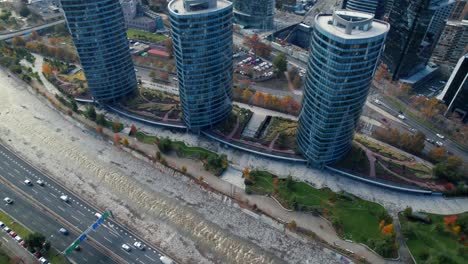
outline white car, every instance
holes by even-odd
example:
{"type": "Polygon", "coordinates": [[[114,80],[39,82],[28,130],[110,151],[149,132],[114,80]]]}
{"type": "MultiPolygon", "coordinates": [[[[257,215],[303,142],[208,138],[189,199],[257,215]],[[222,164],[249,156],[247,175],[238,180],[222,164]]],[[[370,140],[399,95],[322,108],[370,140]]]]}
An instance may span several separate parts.
{"type": "Polygon", "coordinates": [[[68,202],[69,201],[69,197],[67,195],[64,195],[60,196],[60,199],[65,202],[68,202]]]}
{"type": "Polygon", "coordinates": [[[128,252],[132,251],[131,250],[130,246],[126,244],[122,244],[121,248],[126,251],[128,252]]]}
{"type": "Polygon", "coordinates": [[[25,185],[32,186],[32,182],[28,179],[27,178],[24,182],[25,185]]]}
{"type": "Polygon", "coordinates": [[[436,136],[442,139],[445,139],[445,136],[442,135],[437,133],[436,136]]]}
{"type": "Polygon", "coordinates": [[[15,241],[19,243],[20,242],[23,240],[20,236],[17,235],[14,239],[15,239],[15,241]]]}
{"type": "Polygon", "coordinates": [[[43,257],[39,258],[40,263],[43,264],[48,264],[49,263],[48,260],[43,257]]]}
{"type": "Polygon", "coordinates": [[[163,264],[173,264],[174,262],[173,260],[166,256],[162,256],[161,255],[160,260],[163,264]]]}
{"type": "Polygon", "coordinates": [[[134,243],[134,246],[139,249],[142,250],[144,250],[145,246],[146,245],[142,244],[143,243],[138,241],[134,243]]]}
{"type": "Polygon", "coordinates": [[[437,140],[436,144],[438,147],[442,147],[444,144],[442,142],[438,141],[437,140]]]}
{"type": "Polygon", "coordinates": [[[403,115],[401,114],[400,113],[397,117],[403,120],[404,120],[407,118],[403,115]]]}
{"type": "Polygon", "coordinates": [[[36,183],[40,186],[44,186],[44,181],[42,180],[37,180],[36,183]]]}
{"type": "Polygon", "coordinates": [[[6,202],[8,204],[12,204],[13,202],[13,200],[11,198],[7,197],[6,197],[3,199],[5,203],[6,202]]]}
{"type": "Polygon", "coordinates": [[[374,102],[375,104],[380,105],[381,105],[381,102],[377,99],[375,99],[374,102]]]}

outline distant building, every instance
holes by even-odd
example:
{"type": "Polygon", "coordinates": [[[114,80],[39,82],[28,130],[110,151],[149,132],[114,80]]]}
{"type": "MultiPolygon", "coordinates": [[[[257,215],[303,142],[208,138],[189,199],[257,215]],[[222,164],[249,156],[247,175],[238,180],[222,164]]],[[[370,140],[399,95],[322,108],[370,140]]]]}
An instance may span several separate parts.
{"type": "Polygon", "coordinates": [[[459,113],[462,117],[464,122],[468,122],[468,53],[460,58],[443,91],[437,98],[443,101],[447,106],[447,112],[444,114],[446,115],[450,113],[455,112],[459,113]]]}
{"type": "Polygon", "coordinates": [[[234,12],[234,22],[238,24],[243,28],[268,30],[273,28],[274,16],[275,4],[275,0],[232,0],[233,4],[234,12]]]}
{"type": "Polygon", "coordinates": [[[103,102],[112,102],[117,101],[136,91],[137,87],[137,82],[133,64],[130,54],[122,9],[118,0],[61,0],[61,4],[64,11],[68,26],[90,89],[91,94],[96,101],[103,102]]]}
{"type": "Polygon", "coordinates": [[[376,19],[382,19],[384,15],[385,11],[385,0],[344,0],[342,4],[342,8],[345,9],[349,10],[360,11],[374,14],[376,19]]]}
{"type": "Polygon", "coordinates": [[[462,21],[448,21],[442,33],[435,49],[433,53],[432,60],[436,63],[450,66],[454,67],[457,63],[460,57],[468,52],[468,20],[464,20],[462,21]]]}
{"type": "Polygon", "coordinates": [[[355,129],[367,97],[370,85],[383,48],[386,36],[390,27],[388,23],[374,19],[373,14],[356,11],[338,10],[332,14],[320,14],[316,16],[310,47],[310,52],[301,111],[297,136],[298,147],[313,167],[320,167],[337,161],[345,156],[350,149],[355,129]]]}
{"type": "Polygon", "coordinates": [[[440,32],[444,27],[440,26],[446,23],[442,16],[448,12],[441,12],[454,0],[393,0],[388,20],[389,24],[392,26],[388,34],[385,51],[381,59],[386,63],[392,74],[394,79],[407,78],[425,69],[439,36],[440,32]]]}
{"type": "Polygon", "coordinates": [[[468,0],[457,0],[454,5],[454,7],[452,10],[452,12],[449,18],[449,20],[456,21],[468,20],[468,0]]]}
{"type": "Polygon", "coordinates": [[[207,127],[212,127],[224,120],[230,114],[232,106],[233,60],[232,50],[233,46],[232,3],[225,0],[172,0],[168,6],[170,15],[173,44],[179,82],[179,91],[184,121],[189,129],[197,131],[207,127]]]}
{"type": "Polygon", "coordinates": [[[120,0],[122,8],[124,14],[125,22],[128,28],[131,28],[151,32],[155,32],[159,30],[163,30],[164,28],[163,22],[161,17],[153,12],[151,14],[147,14],[146,9],[142,7],[141,0],[120,0]]]}

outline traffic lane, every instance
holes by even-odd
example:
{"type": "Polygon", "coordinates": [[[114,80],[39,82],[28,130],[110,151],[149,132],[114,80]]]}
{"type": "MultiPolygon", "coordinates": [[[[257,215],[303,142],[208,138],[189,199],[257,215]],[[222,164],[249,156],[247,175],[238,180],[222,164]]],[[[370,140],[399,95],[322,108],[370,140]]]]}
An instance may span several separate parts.
{"type": "MultiPolygon", "coordinates": [[[[56,198],[46,200],[44,198],[48,196],[47,192],[43,192],[40,190],[35,194],[31,191],[35,189],[42,189],[43,187],[36,184],[32,186],[29,186],[23,183],[24,179],[17,179],[20,177],[16,177],[11,181],[7,178],[10,182],[28,194],[34,199],[40,203],[47,206],[49,210],[50,210],[57,214],[79,230],[84,231],[97,220],[97,217],[93,215],[93,220],[87,224],[80,220],[79,218],[73,217],[74,210],[70,204],[60,200],[57,195],[51,194],[56,198]]],[[[110,240],[109,235],[102,232],[99,232],[93,236],[93,238],[107,248],[111,249],[128,262],[131,263],[139,256],[133,256],[124,250],[118,251],[114,251],[121,248],[121,245],[125,243],[133,245],[132,241],[132,237],[123,237],[118,235],[110,240]]],[[[11,171],[18,172],[16,168],[7,167],[7,174],[11,174],[11,171]]],[[[68,243],[70,244],[74,241],[72,240],[68,243]]]]}
{"type": "MultiPolygon", "coordinates": [[[[2,200],[6,195],[14,200],[13,204],[9,205],[2,204],[2,208],[5,212],[13,217],[23,225],[32,230],[42,233],[51,243],[54,247],[60,251],[63,251],[68,245],[72,243],[77,234],[64,235],[58,232],[61,226],[58,222],[38,208],[27,202],[19,195],[4,185],[0,185],[0,192],[3,195],[2,200]]],[[[72,252],[68,257],[79,263],[115,263],[111,259],[95,249],[87,243],[82,243],[82,252],[72,252]]],[[[4,223],[8,226],[9,223],[4,223]]]]}
{"type": "MultiPolygon", "coordinates": [[[[94,223],[98,218],[94,215],[96,211],[81,200],[68,192],[59,185],[21,159],[0,144],[0,160],[4,164],[0,164],[8,170],[8,176],[15,175],[14,180],[9,180],[22,190],[29,194],[34,193],[33,198],[48,206],[52,210],[59,215],[69,223],[81,230],[86,230],[86,228],[94,223]],[[33,182],[33,186],[28,186],[23,183],[25,179],[25,175],[29,174],[33,182]],[[69,195],[70,203],[66,203],[59,199],[61,194],[69,195]],[[40,186],[34,183],[39,178],[45,181],[45,186],[40,186]],[[42,190],[42,188],[49,189],[45,195],[37,195],[42,193],[37,190],[42,190]],[[72,217],[75,212],[82,217],[72,217]]],[[[129,230],[109,219],[105,220],[111,223],[112,226],[117,229],[118,233],[124,240],[128,244],[133,246],[133,242],[137,239],[129,230]]],[[[158,259],[162,252],[155,248],[149,247],[147,244],[146,257],[150,259],[158,259]]],[[[121,249],[121,245],[115,244],[112,249],[121,249]]],[[[127,254],[117,251],[119,256],[127,257],[127,254]]],[[[100,237],[96,237],[101,242],[108,241],[100,237]]]]}

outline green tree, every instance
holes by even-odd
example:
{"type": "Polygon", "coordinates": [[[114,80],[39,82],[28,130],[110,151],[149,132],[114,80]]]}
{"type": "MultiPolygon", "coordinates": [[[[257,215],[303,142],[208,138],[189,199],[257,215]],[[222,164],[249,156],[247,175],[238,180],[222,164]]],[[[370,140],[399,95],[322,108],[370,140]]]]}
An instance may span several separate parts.
{"type": "Polygon", "coordinates": [[[104,114],[97,114],[96,117],[96,122],[98,125],[105,126],[107,125],[107,122],[105,118],[104,114]]]}
{"type": "Polygon", "coordinates": [[[54,29],[54,33],[55,33],[60,36],[64,36],[69,34],[69,32],[65,23],[63,23],[55,25],[53,29],[54,29]]]}
{"type": "Polygon", "coordinates": [[[72,97],[71,103],[71,107],[72,111],[77,112],[78,112],[78,106],[75,99],[73,98],[72,97]]]}
{"type": "Polygon", "coordinates": [[[88,106],[86,112],[87,117],[92,120],[95,121],[97,116],[94,106],[90,105],[92,106],[88,106]]]}
{"type": "Polygon", "coordinates": [[[287,70],[287,59],[286,54],[282,53],[281,52],[278,56],[277,55],[273,61],[273,64],[277,70],[279,74],[281,74],[287,70]]]}
{"type": "Polygon", "coordinates": [[[46,239],[45,236],[40,233],[36,232],[34,232],[30,234],[25,238],[25,242],[29,245],[27,246],[33,249],[38,249],[42,248],[42,246],[46,239]]]}
{"type": "Polygon", "coordinates": [[[26,5],[22,5],[19,11],[20,16],[25,17],[27,17],[31,13],[29,9],[26,5]]]}
{"type": "Polygon", "coordinates": [[[170,151],[171,149],[171,142],[166,136],[165,138],[161,138],[159,141],[158,146],[161,152],[166,153],[170,151]]]}

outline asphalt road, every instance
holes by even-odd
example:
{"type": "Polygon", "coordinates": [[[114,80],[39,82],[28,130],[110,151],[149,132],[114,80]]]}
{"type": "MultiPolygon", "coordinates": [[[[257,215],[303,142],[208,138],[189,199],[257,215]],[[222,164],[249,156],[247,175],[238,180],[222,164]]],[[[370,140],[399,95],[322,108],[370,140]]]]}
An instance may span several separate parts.
{"type": "MultiPolygon", "coordinates": [[[[97,210],[90,205],[79,198],[18,157],[2,145],[0,145],[0,172],[2,177],[33,199],[45,207],[59,217],[65,220],[69,229],[75,229],[82,233],[97,220],[95,212],[104,213],[97,210]],[[67,195],[70,199],[69,203],[64,202],[60,199],[60,195],[67,195]],[[45,180],[45,186],[40,186],[35,182],[39,179],[45,180]],[[24,182],[27,178],[33,182],[33,186],[27,186],[24,182]]],[[[128,263],[162,263],[159,259],[162,252],[150,246],[146,246],[146,250],[139,250],[133,246],[134,241],[143,241],[123,226],[108,218],[96,231],[90,231],[89,236],[102,246],[115,254],[122,260],[128,263]],[[130,252],[124,251],[121,247],[124,243],[132,247],[130,252]]],[[[76,234],[70,234],[70,242],[77,237],[76,234]]],[[[57,234],[59,228],[56,227],[51,234],[57,234]]],[[[144,240],[142,244],[149,245],[144,240]]],[[[18,210],[19,213],[24,210],[18,210]]],[[[50,233],[44,233],[46,236],[50,233]]]]}
{"type": "MultiPolygon", "coordinates": [[[[459,146],[457,144],[446,138],[442,139],[437,136],[437,132],[435,132],[425,126],[421,124],[416,120],[411,117],[412,116],[405,115],[405,120],[402,121],[409,126],[425,134],[427,138],[433,139],[433,140],[442,142],[447,150],[457,156],[458,156],[464,160],[464,162],[468,162],[468,156],[466,152],[459,146]]],[[[385,111],[397,117],[399,110],[383,98],[378,98],[383,104],[377,106],[385,111]]],[[[430,145],[428,142],[426,145],[430,145]]]]}
{"type": "MultiPolygon", "coordinates": [[[[43,211],[35,207],[22,197],[6,186],[0,183],[0,192],[2,195],[1,199],[8,197],[14,200],[14,203],[9,205],[3,202],[0,206],[1,209],[14,218],[23,225],[34,231],[44,234],[51,243],[57,250],[62,251],[73,242],[74,238],[79,235],[71,233],[67,236],[61,234],[58,231],[61,226],[57,221],[43,211]]],[[[81,244],[82,250],[80,251],[74,251],[68,255],[69,259],[76,263],[115,263],[115,262],[85,242],[81,244]]],[[[8,226],[8,222],[4,224],[8,226]]],[[[4,174],[1,171],[0,174],[4,174]]]]}
{"type": "Polygon", "coordinates": [[[27,28],[12,32],[8,33],[0,34],[0,41],[10,39],[16,36],[20,36],[22,35],[29,34],[30,32],[39,30],[43,29],[59,24],[63,23],[66,21],[63,19],[61,20],[60,20],[45,24],[33,27],[27,28]]]}

